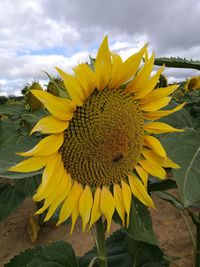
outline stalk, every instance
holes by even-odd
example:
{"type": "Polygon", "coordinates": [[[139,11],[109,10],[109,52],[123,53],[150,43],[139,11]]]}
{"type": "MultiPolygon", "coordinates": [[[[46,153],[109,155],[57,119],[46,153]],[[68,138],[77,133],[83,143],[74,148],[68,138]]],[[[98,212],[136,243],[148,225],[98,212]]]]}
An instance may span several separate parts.
{"type": "Polygon", "coordinates": [[[101,216],[100,219],[95,223],[93,231],[94,237],[96,244],[98,256],[99,262],[99,266],[102,267],[107,267],[106,249],[105,244],[105,233],[104,226],[101,216]]]}

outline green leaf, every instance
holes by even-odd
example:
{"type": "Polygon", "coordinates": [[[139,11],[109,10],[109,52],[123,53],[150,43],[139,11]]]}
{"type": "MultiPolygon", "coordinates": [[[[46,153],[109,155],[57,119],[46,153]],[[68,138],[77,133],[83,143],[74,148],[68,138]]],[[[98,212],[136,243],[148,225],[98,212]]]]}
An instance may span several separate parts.
{"type": "Polygon", "coordinates": [[[149,192],[158,191],[163,191],[171,189],[177,188],[177,185],[175,181],[171,179],[167,179],[162,181],[157,181],[157,180],[154,182],[153,183],[151,179],[151,182],[148,187],[149,192]]]}
{"type": "MultiPolygon", "coordinates": [[[[159,247],[140,241],[135,240],[131,235],[129,235],[127,231],[120,229],[112,234],[106,241],[106,249],[107,253],[108,267],[131,267],[158,266],[158,267],[169,266],[164,263],[163,254],[159,248],[159,247]]],[[[79,266],[84,267],[88,266],[91,261],[96,257],[97,257],[96,248],[95,247],[84,256],[79,258],[79,266]]],[[[99,266],[97,259],[93,266],[95,267],[99,266]]]]}
{"type": "Polygon", "coordinates": [[[14,186],[16,185],[7,184],[2,183],[1,185],[0,183],[0,221],[4,220],[4,219],[8,216],[21,204],[25,197],[25,195],[19,189],[14,186]]]}
{"type": "Polygon", "coordinates": [[[25,173],[9,172],[8,169],[12,166],[16,165],[18,162],[23,160],[25,158],[19,157],[21,156],[16,155],[16,152],[20,152],[29,150],[30,149],[36,145],[40,139],[38,137],[27,135],[21,135],[19,131],[18,130],[20,126],[17,122],[15,123],[11,123],[11,121],[1,121],[0,124],[1,129],[0,132],[0,177],[3,178],[19,179],[29,177],[31,177],[40,173],[42,172],[40,171],[29,173],[25,173]]]}
{"type": "Polygon", "coordinates": [[[25,196],[26,197],[32,197],[35,192],[37,189],[41,181],[41,175],[39,175],[25,179],[21,179],[17,180],[15,185],[18,190],[22,192],[25,196]]]}
{"type": "Polygon", "coordinates": [[[200,174],[200,133],[192,129],[188,129],[183,133],[173,133],[165,135],[162,139],[162,143],[167,151],[169,158],[170,158],[181,166],[181,168],[173,172],[173,177],[177,183],[181,198],[183,203],[186,208],[193,203],[200,200],[200,178],[199,180],[200,174]]]}
{"type": "Polygon", "coordinates": [[[5,264],[5,267],[59,267],[78,267],[78,266],[75,254],[73,249],[70,244],[63,241],[58,241],[47,245],[43,245],[35,247],[37,248],[32,249],[28,249],[13,258],[9,263],[5,264]]]}
{"type": "Polygon", "coordinates": [[[151,216],[149,211],[148,208],[136,199],[135,198],[132,202],[130,214],[130,223],[127,232],[135,239],[139,241],[143,241],[152,244],[157,245],[157,239],[153,231],[152,224],[151,216]]]}
{"type": "Polygon", "coordinates": [[[0,114],[9,115],[15,115],[21,113],[24,109],[24,102],[16,103],[10,104],[12,103],[6,102],[8,103],[2,104],[0,106],[0,114]]]}
{"type": "Polygon", "coordinates": [[[37,177],[32,177],[27,179],[23,179],[17,180],[15,184],[5,183],[0,183],[0,221],[4,220],[6,218],[14,211],[19,207],[23,200],[27,197],[32,197],[37,188],[38,188],[39,182],[41,178],[39,176],[37,177]]]}
{"type": "MultiPolygon", "coordinates": [[[[195,122],[193,118],[188,112],[185,108],[182,108],[182,109],[172,114],[167,116],[160,119],[160,121],[168,124],[171,126],[179,128],[194,128],[195,122]]],[[[176,107],[177,105],[178,104],[174,101],[173,101],[168,105],[167,109],[172,109],[176,107]]]]}

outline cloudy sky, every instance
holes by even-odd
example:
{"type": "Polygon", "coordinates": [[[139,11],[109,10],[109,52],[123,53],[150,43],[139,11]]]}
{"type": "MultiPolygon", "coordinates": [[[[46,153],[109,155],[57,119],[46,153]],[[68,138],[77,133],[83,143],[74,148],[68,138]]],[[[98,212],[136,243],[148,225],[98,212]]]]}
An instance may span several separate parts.
{"type": "MultiPolygon", "coordinates": [[[[52,75],[56,75],[53,67],[58,66],[67,71],[80,62],[84,62],[88,60],[88,54],[95,56],[98,47],[105,35],[109,35],[109,42],[111,50],[118,52],[125,59],[132,53],[138,50],[144,43],[149,42],[150,51],[155,51],[157,57],[162,56],[177,56],[195,59],[200,59],[200,1],[194,0],[100,0],[0,0],[0,95],[11,94],[19,94],[24,85],[34,80],[38,80],[45,85],[47,77],[42,71],[43,69],[52,75]]],[[[171,80],[176,79],[180,80],[200,73],[193,70],[186,70],[166,69],[165,73],[171,80]]]]}

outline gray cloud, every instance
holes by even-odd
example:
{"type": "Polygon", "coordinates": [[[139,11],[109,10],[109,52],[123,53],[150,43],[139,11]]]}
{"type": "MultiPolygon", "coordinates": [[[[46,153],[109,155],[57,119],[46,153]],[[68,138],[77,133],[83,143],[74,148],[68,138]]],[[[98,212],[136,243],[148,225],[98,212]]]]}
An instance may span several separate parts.
{"type": "Polygon", "coordinates": [[[137,34],[146,35],[153,46],[157,50],[161,53],[168,53],[168,51],[172,51],[180,49],[186,49],[200,44],[200,36],[198,28],[200,21],[200,3],[195,0],[175,0],[171,1],[163,0],[142,0],[138,1],[130,0],[123,1],[119,0],[111,1],[103,0],[99,1],[85,0],[70,1],[62,0],[52,0],[50,6],[48,0],[45,0],[45,7],[50,17],[54,19],[58,19],[68,25],[72,25],[78,28],[83,40],[88,41],[95,40],[101,31],[102,33],[109,32],[113,38],[116,35],[127,35],[130,39],[137,34]],[[95,28],[98,29],[96,34],[90,31],[95,28]],[[85,34],[89,28],[88,34],[85,34]]]}
{"type": "MultiPolygon", "coordinates": [[[[45,79],[40,69],[51,71],[55,65],[65,66],[69,68],[78,62],[78,56],[82,56],[86,59],[86,52],[76,54],[82,51],[95,52],[97,46],[105,35],[108,34],[111,46],[123,54],[131,47],[135,48],[149,40],[150,47],[155,51],[157,56],[177,56],[196,59],[200,58],[200,36],[198,26],[200,22],[200,2],[193,0],[175,0],[171,1],[165,0],[142,0],[138,1],[134,0],[103,0],[99,1],[89,0],[78,0],[74,1],[66,0],[1,0],[0,6],[0,79],[5,81],[1,85],[1,91],[6,90],[11,91],[19,80],[24,82],[28,79],[37,78],[45,79]],[[39,50],[57,47],[63,47],[68,55],[51,55],[37,54],[39,50]],[[116,48],[115,41],[121,42],[122,47],[116,48]],[[29,55],[29,51],[37,51],[35,55],[29,55]]],[[[167,76],[178,78],[187,77],[198,73],[192,70],[181,70],[171,69],[166,71],[167,76]]]]}

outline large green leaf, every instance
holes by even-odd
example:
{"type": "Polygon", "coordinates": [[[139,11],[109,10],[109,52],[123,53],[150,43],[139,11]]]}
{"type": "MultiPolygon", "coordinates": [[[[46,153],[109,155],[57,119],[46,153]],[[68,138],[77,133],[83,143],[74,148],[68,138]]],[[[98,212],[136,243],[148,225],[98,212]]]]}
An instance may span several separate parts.
{"type": "Polygon", "coordinates": [[[5,267],[59,267],[78,267],[78,266],[75,254],[73,249],[70,244],[63,241],[58,241],[47,245],[37,246],[36,248],[32,249],[28,249],[13,258],[9,263],[5,264],[5,267]]]}
{"type": "Polygon", "coordinates": [[[179,164],[181,168],[173,172],[173,176],[177,183],[184,206],[186,207],[190,205],[195,202],[200,200],[200,133],[192,129],[188,129],[183,133],[173,133],[166,135],[162,138],[162,142],[167,151],[170,158],[179,164]]]}
{"type": "MultiPolygon", "coordinates": [[[[159,120],[170,125],[174,127],[181,128],[194,128],[195,122],[193,118],[188,112],[185,108],[182,108],[181,110],[165,117],[164,117],[159,120]]],[[[172,101],[167,107],[167,109],[171,109],[175,108],[178,104],[174,101],[172,101]]]]}
{"type": "Polygon", "coordinates": [[[4,220],[6,218],[14,211],[15,211],[26,197],[31,197],[36,190],[38,186],[40,179],[39,175],[38,177],[33,177],[26,179],[22,179],[15,181],[17,182],[13,184],[7,183],[0,183],[0,221],[4,220]]]}
{"type": "Polygon", "coordinates": [[[147,210],[149,209],[136,199],[133,199],[132,202],[130,214],[130,222],[127,231],[133,238],[139,241],[143,241],[152,244],[157,245],[157,239],[153,231],[152,224],[151,216],[149,210],[147,210]]]}
{"type": "Polygon", "coordinates": [[[20,161],[24,159],[16,154],[16,152],[26,151],[33,147],[39,140],[40,139],[34,136],[29,136],[28,134],[22,135],[19,130],[20,127],[19,122],[13,122],[9,120],[6,121],[0,121],[0,177],[3,178],[7,178],[18,179],[27,177],[31,177],[35,175],[40,173],[40,171],[29,173],[21,173],[11,172],[7,171],[10,167],[16,164],[20,161]]]}
{"type": "Polygon", "coordinates": [[[16,185],[5,184],[1,183],[3,184],[0,184],[0,221],[4,220],[7,216],[11,213],[21,204],[25,197],[24,193],[19,190],[19,189],[14,186],[16,185]]]}
{"type": "MultiPolygon", "coordinates": [[[[120,229],[111,235],[106,241],[106,249],[107,253],[108,267],[143,267],[147,266],[151,267],[155,266],[159,267],[168,266],[164,262],[162,253],[159,247],[143,242],[135,240],[132,236],[122,229],[120,229]]],[[[79,266],[84,267],[88,266],[91,261],[94,261],[93,267],[98,267],[99,265],[97,260],[95,261],[93,260],[97,257],[96,248],[94,248],[83,257],[79,258],[79,266]]]]}

